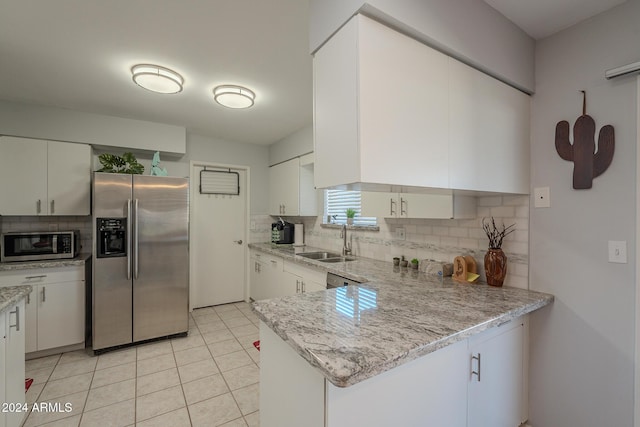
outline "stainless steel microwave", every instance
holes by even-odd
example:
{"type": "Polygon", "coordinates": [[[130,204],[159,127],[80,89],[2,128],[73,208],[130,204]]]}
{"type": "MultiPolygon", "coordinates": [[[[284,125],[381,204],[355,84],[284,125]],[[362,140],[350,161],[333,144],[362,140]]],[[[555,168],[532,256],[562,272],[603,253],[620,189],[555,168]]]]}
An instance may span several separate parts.
{"type": "Polygon", "coordinates": [[[39,232],[13,232],[2,234],[1,241],[0,262],[24,261],[29,261],[74,258],[78,255],[80,247],[80,235],[78,230],[71,231],[39,232]]]}

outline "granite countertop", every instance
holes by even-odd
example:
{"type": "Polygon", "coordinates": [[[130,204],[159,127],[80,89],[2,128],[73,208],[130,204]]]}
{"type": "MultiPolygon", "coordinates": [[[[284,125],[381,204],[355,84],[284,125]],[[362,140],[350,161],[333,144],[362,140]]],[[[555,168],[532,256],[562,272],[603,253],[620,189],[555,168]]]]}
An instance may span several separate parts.
{"type": "Polygon", "coordinates": [[[324,265],[320,262],[300,257],[296,253],[322,249],[306,247],[302,249],[265,244],[249,244],[250,248],[273,254],[298,263],[336,273],[353,279],[368,282],[361,285],[258,301],[252,305],[258,317],[332,383],[340,388],[352,385],[480,332],[502,324],[547,305],[553,301],[552,295],[509,287],[496,288],[483,284],[464,284],[405,268],[395,267],[389,262],[357,257],[356,261],[324,265]]]}
{"type": "Polygon", "coordinates": [[[73,266],[83,266],[85,263],[92,255],[91,253],[81,253],[73,259],[39,260],[41,261],[26,261],[8,262],[0,263],[0,271],[10,271],[31,269],[73,266]]]}
{"type": "Polygon", "coordinates": [[[0,287],[0,314],[11,308],[18,302],[22,299],[26,297],[32,290],[32,285],[22,285],[20,286],[16,286],[0,287]]]}

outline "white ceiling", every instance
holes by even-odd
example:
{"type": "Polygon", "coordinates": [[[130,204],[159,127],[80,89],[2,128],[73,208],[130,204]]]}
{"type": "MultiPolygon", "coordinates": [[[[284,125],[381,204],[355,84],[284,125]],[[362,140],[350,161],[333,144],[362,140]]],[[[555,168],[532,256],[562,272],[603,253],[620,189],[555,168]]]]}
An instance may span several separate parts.
{"type": "Polygon", "coordinates": [[[628,0],[483,0],[510,20],[532,37],[537,40],[551,35],[620,4],[628,0]]]}
{"type": "MultiPolygon", "coordinates": [[[[312,122],[312,70],[308,44],[308,0],[0,0],[0,99],[50,106],[184,126],[192,133],[233,141],[269,145],[312,122]],[[154,94],[138,87],[131,80],[130,68],[136,63],[155,63],[175,70],[185,78],[184,92],[174,95],[154,94]],[[247,86],[256,92],[256,104],[249,110],[231,110],[215,104],[210,90],[218,84],[238,84],[247,86]]],[[[484,0],[535,38],[543,37],[620,3],[625,0],[484,0]]]]}

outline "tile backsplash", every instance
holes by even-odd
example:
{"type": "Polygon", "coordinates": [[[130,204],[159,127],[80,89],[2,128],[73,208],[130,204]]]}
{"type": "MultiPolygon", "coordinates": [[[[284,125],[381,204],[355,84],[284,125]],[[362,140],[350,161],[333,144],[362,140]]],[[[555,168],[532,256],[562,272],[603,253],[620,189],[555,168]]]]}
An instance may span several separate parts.
{"type": "MultiPolygon", "coordinates": [[[[440,261],[453,262],[454,257],[461,254],[473,256],[477,261],[481,280],[485,280],[483,261],[489,243],[482,226],[482,217],[494,217],[499,226],[503,221],[506,226],[515,223],[515,231],[504,239],[503,249],[508,258],[508,264],[505,285],[528,289],[529,196],[524,196],[488,196],[478,197],[477,218],[461,220],[401,219],[378,219],[379,231],[349,230],[354,254],[380,260],[391,261],[393,257],[404,255],[406,259],[432,259],[440,261]],[[396,230],[399,226],[405,229],[405,240],[396,237],[396,230]]],[[[305,244],[337,251],[342,250],[342,241],[339,229],[322,227],[322,217],[287,218],[292,222],[302,222],[305,226],[305,244]]],[[[268,237],[262,241],[268,241],[268,237]]]]}

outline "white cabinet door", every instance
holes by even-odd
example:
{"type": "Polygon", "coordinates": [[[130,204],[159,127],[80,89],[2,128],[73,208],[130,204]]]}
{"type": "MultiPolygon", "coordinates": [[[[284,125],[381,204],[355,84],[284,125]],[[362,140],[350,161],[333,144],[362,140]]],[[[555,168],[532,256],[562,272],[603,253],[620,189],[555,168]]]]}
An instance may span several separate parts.
{"type": "Polygon", "coordinates": [[[48,210],[50,215],[90,215],[91,153],[91,147],[87,145],[48,141],[48,210]]]}
{"type": "Polygon", "coordinates": [[[361,158],[361,177],[363,182],[445,188],[449,185],[448,148],[446,142],[448,135],[448,112],[446,107],[448,100],[448,57],[437,51],[380,23],[357,14],[358,34],[358,57],[359,147],[361,158]]]}
{"type": "Polygon", "coordinates": [[[279,296],[283,288],[282,281],[283,283],[283,262],[282,258],[270,256],[263,257],[265,265],[264,269],[265,273],[265,298],[271,298],[279,296]]]}
{"type": "Polygon", "coordinates": [[[450,151],[449,163],[451,172],[451,188],[486,191],[529,194],[530,126],[530,97],[525,94],[454,59],[450,59],[450,97],[449,101],[450,133],[449,137],[450,151]]]}
{"type": "Polygon", "coordinates": [[[298,294],[303,292],[303,286],[304,280],[299,276],[285,271],[282,276],[282,280],[280,284],[279,295],[277,296],[285,296],[298,294]]]}
{"type": "Polygon", "coordinates": [[[251,262],[250,279],[250,294],[251,298],[255,301],[260,300],[265,298],[266,293],[263,288],[264,288],[264,274],[265,276],[264,267],[264,263],[256,257],[252,257],[250,261],[251,262]]]}
{"type": "Polygon", "coordinates": [[[276,216],[281,215],[294,216],[299,215],[300,189],[300,171],[299,158],[296,158],[270,167],[270,205],[269,213],[276,216]]]}
{"type": "Polygon", "coordinates": [[[448,95],[447,56],[362,15],[356,15],[331,38],[314,56],[314,127],[316,187],[321,188],[358,182],[419,186],[448,187],[448,112],[446,106],[448,95]]]}
{"type": "Polygon", "coordinates": [[[364,216],[382,218],[397,218],[399,210],[397,197],[398,193],[374,192],[361,192],[361,215],[364,216]]]}
{"type": "Polygon", "coordinates": [[[0,215],[34,215],[47,214],[47,142],[38,140],[3,136],[0,140],[0,215]]]}
{"type": "Polygon", "coordinates": [[[448,219],[453,218],[453,195],[449,194],[412,194],[404,193],[399,195],[399,218],[423,218],[448,219]]]}
{"type": "Polygon", "coordinates": [[[469,349],[472,357],[471,364],[472,373],[468,385],[468,427],[517,427],[523,422],[523,383],[524,379],[523,352],[524,339],[522,322],[513,322],[469,339],[469,349]]]}
{"type": "Polygon", "coordinates": [[[84,342],[85,313],[84,282],[79,281],[75,282],[65,282],[38,286],[38,320],[37,333],[39,350],[76,344],[84,342]]]}
{"type": "MultiPolygon", "coordinates": [[[[5,400],[2,402],[21,404],[25,404],[25,303],[22,299],[18,304],[14,305],[7,313],[5,331],[6,329],[6,346],[5,350],[6,362],[6,376],[4,384],[6,384],[5,400]]],[[[19,427],[21,424],[26,413],[21,411],[11,411],[6,414],[6,423],[7,427],[19,427]]]]}

